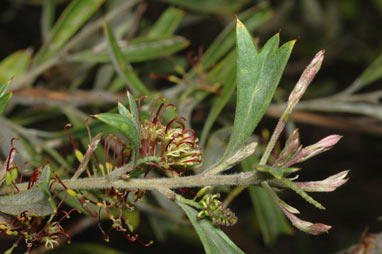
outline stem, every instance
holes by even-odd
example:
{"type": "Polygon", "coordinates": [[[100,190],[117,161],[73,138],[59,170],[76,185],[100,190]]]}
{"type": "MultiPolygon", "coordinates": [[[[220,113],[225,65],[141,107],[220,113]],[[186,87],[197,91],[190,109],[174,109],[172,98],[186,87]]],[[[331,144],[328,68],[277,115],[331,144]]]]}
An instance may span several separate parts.
{"type": "Polygon", "coordinates": [[[198,209],[202,209],[203,207],[198,202],[188,199],[185,198],[180,195],[177,194],[176,196],[176,200],[183,203],[184,204],[188,204],[186,205],[192,206],[198,209]]]}
{"type": "Polygon", "coordinates": [[[313,79],[320,68],[324,57],[324,50],[320,50],[315,56],[309,65],[305,69],[289,97],[287,106],[279,120],[263,155],[260,161],[259,165],[265,165],[280,135],[283,130],[290,115],[293,109],[297,104],[300,100],[309,85],[313,79]]]}
{"type": "MultiPolygon", "coordinates": [[[[221,185],[236,186],[241,185],[239,186],[259,185],[261,181],[256,174],[255,170],[250,172],[225,175],[210,176],[200,175],[172,178],[168,178],[146,179],[136,178],[125,180],[118,179],[114,180],[107,177],[87,178],[68,180],[63,180],[63,182],[69,189],[76,190],[81,190],[102,189],[114,187],[118,189],[130,189],[153,190],[162,190],[166,188],[170,189],[188,187],[216,186],[221,185]]],[[[64,188],[61,184],[56,182],[52,186],[51,191],[57,191],[64,190],[64,188]]],[[[10,192],[9,186],[5,186],[0,189],[0,196],[10,192]]],[[[17,187],[22,191],[26,191],[28,185],[27,183],[17,184],[17,187]]]]}

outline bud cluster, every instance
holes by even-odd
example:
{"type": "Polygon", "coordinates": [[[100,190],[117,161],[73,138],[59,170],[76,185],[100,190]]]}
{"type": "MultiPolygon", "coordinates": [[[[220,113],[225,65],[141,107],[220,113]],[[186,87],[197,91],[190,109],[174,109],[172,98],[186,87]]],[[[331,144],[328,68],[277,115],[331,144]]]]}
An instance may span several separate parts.
{"type": "Polygon", "coordinates": [[[199,203],[202,207],[202,210],[198,213],[197,218],[201,219],[205,217],[209,217],[214,225],[231,226],[236,224],[238,219],[232,211],[228,208],[224,206],[220,200],[217,200],[221,197],[219,193],[215,194],[212,194],[208,193],[203,196],[199,203]]]}

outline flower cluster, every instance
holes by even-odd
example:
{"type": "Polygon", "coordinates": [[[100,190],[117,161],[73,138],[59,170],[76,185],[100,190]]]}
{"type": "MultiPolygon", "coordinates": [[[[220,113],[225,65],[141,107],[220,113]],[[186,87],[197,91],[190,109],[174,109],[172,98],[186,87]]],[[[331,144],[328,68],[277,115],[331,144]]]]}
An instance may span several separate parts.
{"type": "Polygon", "coordinates": [[[149,118],[140,123],[141,142],[140,155],[143,158],[149,156],[159,157],[160,161],[150,164],[161,169],[167,176],[172,177],[182,174],[186,169],[197,166],[201,163],[201,148],[198,144],[198,138],[194,137],[195,132],[191,129],[186,130],[183,121],[185,121],[185,117],[176,117],[167,123],[167,125],[162,125],[162,116],[165,110],[169,107],[175,107],[174,105],[161,103],[154,118],[155,106],[158,103],[158,99],[153,108],[149,118]]]}

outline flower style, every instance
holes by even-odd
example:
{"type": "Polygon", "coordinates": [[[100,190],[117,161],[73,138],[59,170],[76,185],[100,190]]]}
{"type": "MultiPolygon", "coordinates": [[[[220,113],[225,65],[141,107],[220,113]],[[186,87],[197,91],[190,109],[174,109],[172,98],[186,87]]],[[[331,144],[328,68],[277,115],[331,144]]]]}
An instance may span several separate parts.
{"type": "Polygon", "coordinates": [[[201,162],[201,148],[198,144],[199,139],[194,136],[195,132],[191,129],[186,130],[183,121],[185,121],[185,117],[176,117],[170,121],[165,125],[162,124],[162,116],[165,110],[170,107],[175,107],[174,105],[161,103],[154,118],[155,107],[158,102],[158,99],[153,107],[149,119],[140,122],[141,146],[139,150],[141,159],[148,156],[160,157],[160,161],[147,163],[147,164],[155,166],[161,169],[168,177],[174,177],[183,173],[186,169],[198,166],[201,162]]]}

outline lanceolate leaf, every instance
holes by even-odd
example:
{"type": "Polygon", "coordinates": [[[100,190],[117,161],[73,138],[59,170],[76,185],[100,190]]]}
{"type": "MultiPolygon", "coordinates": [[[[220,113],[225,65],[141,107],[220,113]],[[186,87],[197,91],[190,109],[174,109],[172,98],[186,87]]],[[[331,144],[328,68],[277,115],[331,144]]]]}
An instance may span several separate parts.
{"type": "MultiPolygon", "coordinates": [[[[118,103],[118,109],[120,114],[125,117],[130,119],[134,124],[137,134],[138,137],[140,137],[140,120],[139,111],[134,98],[128,91],[127,93],[130,109],[129,111],[122,103],[118,103]]],[[[136,159],[139,151],[138,150],[139,146],[137,147],[135,147],[135,151],[134,160],[136,159]]]]}
{"type": "Polygon", "coordinates": [[[277,34],[270,39],[265,45],[260,53],[258,53],[253,43],[253,39],[243,24],[238,19],[236,28],[237,42],[237,101],[235,117],[233,129],[229,144],[225,153],[225,157],[230,155],[237,151],[251,134],[263,116],[272,98],[287,62],[295,41],[291,41],[278,48],[279,40],[279,35],[277,34]]]}
{"type": "Polygon", "coordinates": [[[0,85],[0,115],[2,114],[5,109],[5,108],[9,101],[12,96],[12,93],[6,93],[8,88],[10,84],[10,81],[7,82],[7,83],[0,85]]]}
{"type": "MultiPolygon", "coordinates": [[[[183,37],[179,36],[166,36],[159,38],[139,38],[133,39],[126,45],[120,45],[120,48],[124,56],[128,61],[130,63],[146,61],[168,56],[177,52],[185,48],[191,43],[183,37]]],[[[109,56],[105,50],[84,50],[68,57],[69,61],[87,62],[98,63],[108,63],[112,61],[109,56]]]]}
{"type": "MultiPolygon", "coordinates": [[[[29,50],[20,50],[15,52],[8,56],[0,62],[0,84],[2,84],[6,82],[13,77],[16,78],[24,73],[28,68],[30,64],[31,60],[31,56],[32,52],[29,50]]],[[[1,97],[1,93],[0,91],[0,95],[1,97]]]]}
{"type": "Polygon", "coordinates": [[[197,219],[197,211],[193,208],[187,205],[177,201],[177,203],[184,211],[188,217],[201,240],[205,250],[206,254],[216,254],[227,253],[234,254],[245,253],[237,247],[222,230],[214,226],[211,222],[206,219],[197,219]]]}
{"type": "Polygon", "coordinates": [[[359,90],[367,86],[377,80],[382,78],[382,54],[381,54],[366,68],[353,84],[346,89],[343,93],[345,93],[349,94],[354,93],[359,90]]]}
{"type": "Polygon", "coordinates": [[[28,211],[32,213],[36,216],[45,216],[54,213],[54,209],[48,199],[48,196],[44,192],[40,190],[39,185],[45,183],[49,182],[50,178],[50,169],[48,165],[43,168],[43,169],[39,178],[36,182],[34,186],[30,189],[24,192],[17,194],[5,196],[0,196],[0,212],[12,215],[20,215],[23,211],[28,211]]]}
{"type": "Polygon", "coordinates": [[[178,26],[184,15],[184,11],[173,7],[169,7],[160,17],[157,22],[153,25],[152,29],[148,32],[148,37],[159,37],[168,35],[172,35],[175,30],[178,26]]]}
{"type": "Polygon", "coordinates": [[[43,3],[42,9],[41,24],[41,34],[45,42],[47,40],[49,33],[54,23],[55,14],[56,8],[56,1],[54,0],[45,0],[43,3]]]}
{"type": "Polygon", "coordinates": [[[3,96],[0,97],[0,115],[4,112],[5,108],[9,101],[12,96],[12,93],[8,93],[10,94],[7,94],[3,96]]]}
{"type": "Polygon", "coordinates": [[[138,149],[140,145],[140,137],[137,130],[136,125],[133,119],[120,114],[112,113],[105,113],[101,114],[95,115],[95,117],[109,125],[121,131],[130,141],[136,150],[137,149],[138,149]]]}
{"type": "Polygon", "coordinates": [[[104,28],[107,39],[108,48],[110,57],[116,70],[119,75],[134,93],[145,94],[149,94],[149,91],[142,82],[139,78],[134,71],[132,67],[126,60],[123,55],[121,50],[118,45],[116,40],[109,26],[104,22],[104,28]]]}
{"type": "Polygon", "coordinates": [[[40,63],[44,62],[54,55],[58,50],[62,48],[72,35],[76,33],[79,29],[94,13],[99,7],[103,4],[104,0],[74,0],[68,5],[52,29],[48,36],[47,42],[43,46],[36,55],[35,62],[40,63]]]}

